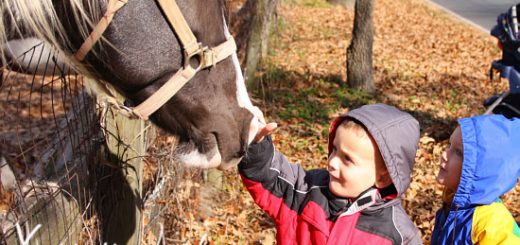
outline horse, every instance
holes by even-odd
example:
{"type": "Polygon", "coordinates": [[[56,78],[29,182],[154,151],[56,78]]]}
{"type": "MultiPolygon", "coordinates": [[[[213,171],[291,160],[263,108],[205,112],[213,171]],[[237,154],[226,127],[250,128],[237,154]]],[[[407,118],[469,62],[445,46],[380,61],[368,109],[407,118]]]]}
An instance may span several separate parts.
{"type": "MultiPolygon", "coordinates": [[[[14,39],[36,38],[48,42],[80,72],[111,85],[126,98],[125,104],[138,108],[152,100],[164,101],[139,117],[150,120],[165,131],[178,136],[179,142],[176,152],[180,163],[195,167],[227,169],[237,164],[246,152],[259,128],[258,111],[251,103],[235,51],[206,66],[201,65],[208,59],[217,58],[215,54],[206,55],[206,51],[228,44],[232,37],[227,26],[224,0],[209,1],[203,0],[103,0],[99,1],[87,0],[1,0],[0,5],[1,17],[0,42],[4,45],[14,39]],[[193,70],[185,85],[176,85],[177,94],[170,95],[172,78],[189,69],[193,70]],[[191,35],[200,51],[187,55],[191,47],[184,42],[191,35]],[[164,4],[179,10],[171,12],[164,4]],[[100,32],[96,26],[106,24],[100,32]],[[91,42],[96,33],[99,40],[91,42]],[[114,5],[120,5],[115,11],[114,5]]],[[[7,63],[4,48],[0,48],[2,62],[7,63]]]]}

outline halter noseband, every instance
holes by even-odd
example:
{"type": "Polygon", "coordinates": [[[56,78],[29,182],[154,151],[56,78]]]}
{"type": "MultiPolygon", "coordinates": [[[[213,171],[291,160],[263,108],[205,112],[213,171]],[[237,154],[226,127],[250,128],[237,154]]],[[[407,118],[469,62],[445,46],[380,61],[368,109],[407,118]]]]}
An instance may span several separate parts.
{"type": "MultiPolygon", "coordinates": [[[[165,14],[168,21],[171,25],[179,38],[184,52],[183,55],[185,61],[182,68],[178,71],[152,95],[136,107],[128,108],[130,115],[146,120],[169,100],[190,80],[195,76],[198,71],[213,66],[236,52],[236,44],[233,38],[231,37],[221,44],[215,47],[211,48],[202,45],[197,39],[193,33],[178,6],[175,0],[158,0],[159,5],[165,14]],[[194,58],[198,59],[198,64],[195,68],[189,63],[194,58]]],[[[112,20],[115,13],[126,4],[129,0],[109,0],[105,14],[95,27],[89,36],[74,55],[76,61],[83,61],[86,55],[100,38],[112,20]]]]}

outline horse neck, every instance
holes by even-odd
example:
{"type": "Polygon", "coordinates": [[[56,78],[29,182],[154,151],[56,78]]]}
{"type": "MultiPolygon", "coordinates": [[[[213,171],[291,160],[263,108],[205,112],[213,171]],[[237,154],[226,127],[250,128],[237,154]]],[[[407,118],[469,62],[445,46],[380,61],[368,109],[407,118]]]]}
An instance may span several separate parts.
{"type": "Polygon", "coordinates": [[[215,0],[211,1],[203,0],[176,0],[183,13],[184,17],[188,22],[192,30],[202,44],[211,47],[215,46],[225,41],[226,37],[224,34],[224,19],[223,4],[221,0],[215,0]]]}

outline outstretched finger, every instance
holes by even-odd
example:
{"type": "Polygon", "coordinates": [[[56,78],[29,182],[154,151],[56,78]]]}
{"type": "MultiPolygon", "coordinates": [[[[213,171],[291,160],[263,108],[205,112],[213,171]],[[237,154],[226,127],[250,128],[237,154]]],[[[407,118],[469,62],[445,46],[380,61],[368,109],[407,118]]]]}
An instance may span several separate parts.
{"type": "Polygon", "coordinates": [[[269,123],[264,126],[265,127],[260,128],[255,138],[255,141],[258,142],[262,141],[265,136],[268,135],[272,134],[276,129],[277,127],[277,123],[269,123]]]}

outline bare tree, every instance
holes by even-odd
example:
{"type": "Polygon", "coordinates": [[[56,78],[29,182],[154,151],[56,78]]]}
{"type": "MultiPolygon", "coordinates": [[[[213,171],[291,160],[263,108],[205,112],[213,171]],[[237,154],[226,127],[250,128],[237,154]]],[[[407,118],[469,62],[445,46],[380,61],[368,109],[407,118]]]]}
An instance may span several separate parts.
{"type": "Polygon", "coordinates": [[[355,13],[354,26],[352,34],[352,40],[350,45],[347,50],[347,83],[353,88],[358,88],[370,93],[375,91],[372,75],[372,60],[373,38],[373,19],[372,15],[373,11],[373,0],[356,0],[355,5],[355,13]]]}
{"type": "MultiPolygon", "coordinates": [[[[236,38],[239,50],[239,56],[246,80],[246,83],[249,89],[254,90],[259,86],[256,83],[254,75],[261,60],[267,53],[269,41],[269,37],[276,15],[277,7],[279,4],[280,0],[248,0],[243,2],[239,11],[231,19],[232,30],[236,38]]],[[[233,1],[227,0],[230,2],[235,2],[233,1]]]]}

